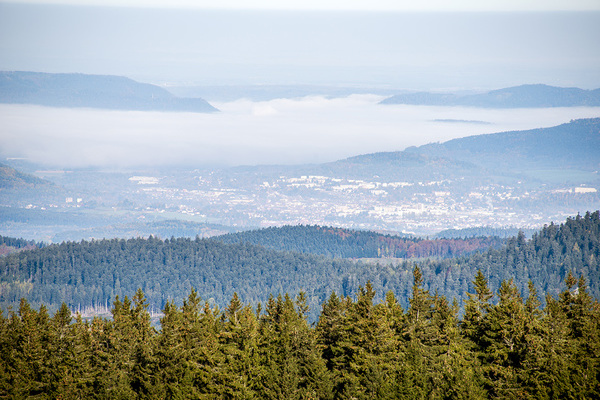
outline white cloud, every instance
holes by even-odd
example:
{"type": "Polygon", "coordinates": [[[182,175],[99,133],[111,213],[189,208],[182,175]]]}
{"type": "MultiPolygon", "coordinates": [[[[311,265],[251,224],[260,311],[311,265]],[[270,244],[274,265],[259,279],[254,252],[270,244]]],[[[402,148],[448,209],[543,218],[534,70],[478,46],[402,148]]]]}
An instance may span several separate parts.
{"type": "Polygon", "coordinates": [[[257,104],[252,107],[252,115],[257,116],[266,116],[273,115],[277,113],[277,111],[272,105],[266,104],[257,104]]]}
{"type": "Polygon", "coordinates": [[[379,96],[352,96],[347,98],[328,99],[320,97],[309,97],[295,100],[281,99],[264,102],[239,101],[214,105],[223,111],[215,114],[127,112],[81,109],[60,109],[34,106],[0,105],[0,153],[6,157],[26,157],[34,161],[69,166],[115,166],[184,164],[198,166],[212,164],[238,165],[245,164],[288,164],[324,162],[372,152],[401,150],[408,147],[470,135],[557,125],[576,118],[600,116],[600,108],[580,108],[493,110],[453,107],[383,106],[377,104],[379,96]],[[490,122],[485,124],[435,122],[436,119],[476,120],[490,122]]]}

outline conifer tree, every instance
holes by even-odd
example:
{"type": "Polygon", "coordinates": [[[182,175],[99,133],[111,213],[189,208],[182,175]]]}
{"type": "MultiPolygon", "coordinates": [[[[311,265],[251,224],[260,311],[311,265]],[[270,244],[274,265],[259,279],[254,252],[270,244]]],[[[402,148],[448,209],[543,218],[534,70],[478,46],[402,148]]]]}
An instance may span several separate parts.
{"type": "Polygon", "coordinates": [[[162,311],[164,315],[160,318],[161,326],[161,331],[157,341],[157,347],[156,352],[157,358],[159,379],[155,391],[163,395],[160,397],[173,398],[186,397],[181,394],[189,394],[191,391],[191,386],[192,378],[187,367],[187,358],[182,331],[183,326],[181,313],[172,300],[166,302],[162,311]]]}
{"type": "Polygon", "coordinates": [[[268,302],[265,315],[260,318],[260,340],[259,345],[261,357],[261,387],[256,389],[260,398],[285,398],[296,399],[316,397],[325,398],[330,393],[324,361],[316,344],[315,332],[311,329],[306,320],[307,307],[304,295],[300,293],[294,302],[287,294],[283,298],[280,294],[276,300],[271,297],[268,302]]]}
{"type": "Polygon", "coordinates": [[[555,337],[548,337],[552,348],[558,355],[558,359],[551,359],[553,368],[548,375],[552,385],[552,392],[557,393],[561,396],[581,396],[587,398],[594,398],[600,395],[600,344],[600,306],[597,300],[593,300],[588,294],[586,282],[582,277],[578,280],[569,272],[565,281],[567,289],[560,294],[557,301],[548,297],[549,330],[555,337]]]}
{"type": "Polygon", "coordinates": [[[139,399],[152,399],[162,392],[161,387],[158,383],[157,362],[155,352],[155,334],[156,332],[151,325],[150,315],[148,312],[148,302],[141,288],[138,288],[133,298],[133,306],[131,309],[131,321],[133,330],[134,340],[131,346],[131,361],[132,365],[129,377],[130,386],[139,399]]]}
{"type": "Polygon", "coordinates": [[[75,395],[74,398],[92,398],[95,392],[94,385],[94,377],[98,371],[94,371],[92,362],[93,358],[94,350],[92,346],[92,340],[91,327],[88,321],[84,322],[79,312],[75,318],[75,322],[69,327],[71,328],[73,356],[73,375],[75,379],[74,386],[75,395]]]}
{"type": "Polygon", "coordinates": [[[482,386],[482,380],[480,364],[475,353],[471,351],[471,347],[466,339],[460,334],[458,316],[458,304],[455,300],[451,306],[448,305],[446,298],[436,295],[434,299],[435,308],[433,323],[437,330],[437,339],[432,345],[433,367],[429,373],[431,381],[431,391],[428,397],[438,399],[486,399],[486,394],[482,386]]]}
{"type": "Polygon", "coordinates": [[[364,288],[359,288],[357,300],[350,309],[348,322],[351,340],[357,348],[353,363],[355,376],[357,375],[360,385],[359,397],[366,398],[394,398],[398,391],[398,370],[400,361],[398,339],[396,335],[396,328],[402,321],[402,310],[392,296],[388,295],[386,306],[374,304],[375,291],[369,281],[364,288]]]}
{"type": "Polygon", "coordinates": [[[462,320],[461,326],[463,334],[473,342],[477,350],[484,346],[482,340],[484,337],[483,333],[487,328],[487,313],[489,312],[491,305],[490,301],[494,294],[489,290],[488,283],[481,270],[478,270],[473,282],[475,293],[467,293],[468,298],[465,303],[464,312],[464,316],[462,320]]]}
{"type": "Polygon", "coordinates": [[[426,397],[430,390],[429,376],[428,372],[431,368],[430,362],[431,358],[429,354],[431,342],[434,338],[435,334],[435,328],[432,324],[433,308],[434,304],[433,297],[423,287],[424,282],[420,268],[416,265],[413,271],[414,282],[412,289],[412,296],[409,301],[410,306],[407,312],[407,324],[404,333],[406,361],[408,365],[404,378],[403,386],[406,391],[403,397],[414,398],[422,398],[426,397]]]}
{"type": "Polygon", "coordinates": [[[2,309],[0,307],[0,359],[5,361],[0,363],[0,396],[8,399],[8,395],[11,385],[9,376],[11,367],[8,365],[8,361],[11,355],[10,354],[12,350],[12,344],[9,338],[11,336],[9,324],[9,319],[5,317],[2,309]]]}
{"type": "Polygon", "coordinates": [[[347,326],[347,314],[352,304],[351,299],[338,296],[335,292],[332,292],[328,300],[322,306],[322,311],[317,326],[317,330],[318,344],[322,352],[322,356],[325,361],[327,368],[331,373],[332,388],[332,397],[335,399],[343,398],[356,383],[356,379],[351,372],[350,365],[352,354],[352,348],[348,345],[347,326]]]}
{"type": "Polygon", "coordinates": [[[75,383],[78,366],[75,363],[74,343],[75,339],[70,324],[72,319],[70,310],[64,302],[60,308],[54,315],[51,320],[51,338],[49,352],[49,366],[52,376],[50,386],[48,393],[53,397],[75,397],[77,393],[75,383]]]}
{"type": "Polygon", "coordinates": [[[97,352],[96,356],[99,361],[99,366],[104,365],[104,374],[98,371],[96,384],[103,395],[117,399],[133,398],[135,394],[130,385],[130,377],[134,361],[135,326],[132,320],[132,303],[126,295],[121,302],[117,295],[111,310],[112,320],[105,321],[96,320],[96,325],[92,327],[95,345],[97,352]]]}
{"type": "Polygon", "coordinates": [[[223,368],[217,378],[222,392],[218,395],[224,398],[252,399],[256,397],[255,386],[256,382],[254,378],[259,368],[259,362],[257,345],[258,331],[258,325],[255,314],[249,306],[244,306],[235,292],[221,319],[223,323],[220,333],[220,341],[224,359],[223,368]]]}
{"type": "Polygon", "coordinates": [[[202,303],[200,298],[194,288],[184,303],[182,308],[183,326],[185,334],[185,347],[189,352],[189,366],[193,374],[193,383],[201,398],[208,397],[217,390],[214,381],[215,370],[219,368],[222,363],[223,358],[220,349],[219,339],[220,325],[217,317],[219,313],[218,308],[212,308],[207,301],[202,303]]]}

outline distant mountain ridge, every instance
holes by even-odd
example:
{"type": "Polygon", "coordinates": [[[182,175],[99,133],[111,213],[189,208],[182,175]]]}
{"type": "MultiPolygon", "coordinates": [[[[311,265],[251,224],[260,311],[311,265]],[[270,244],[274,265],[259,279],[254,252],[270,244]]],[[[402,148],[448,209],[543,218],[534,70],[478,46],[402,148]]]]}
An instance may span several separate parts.
{"type": "Polygon", "coordinates": [[[442,157],[454,159],[488,168],[514,170],[525,170],[531,168],[580,168],[590,170],[600,170],[600,118],[576,120],[553,127],[471,136],[453,140],[440,144],[431,144],[407,149],[406,152],[432,157],[442,157]]]}
{"type": "Polygon", "coordinates": [[[489,91],[485,93],[463,95],[448,93],[434,93],[424,92],[401,94],[384,99],[380,104],[401,104],[447,106],[461,106],[491,108],[531,108],[593,106],[600,106],[600,89],[590,90],[575,88],[563,88],[540,84],[530,84],[489,91]]]}
{"type": "Polygon", "coordinates": [[[356,156],[320,166],[322,172],[334,171],[339,172],[343,171],[356,177],[371,177],[375,175],[388,178],[435,179],[447,179],[457,175],[476,177],[495,175],[500,176],[525,173],[534,170],[580,169],[587,171],[600,171],[600,118],[575,120],[555,127],[479,135],[450,140],[444,143],[433,143],[400,151],[375,153],[356,156]]]}
{"type": "Polygon", "coordinates": [[[140,83],[125,77],[106,75],[65,74],[56,74],[33,72],[0,72],[0,103],[17,104],[29,104],[58,107],[81,108],[79,107],[133,111],[154,111],[207,112],[219,111],[202,98],[178,98],[163,88],[150,84],[140,83]]]}

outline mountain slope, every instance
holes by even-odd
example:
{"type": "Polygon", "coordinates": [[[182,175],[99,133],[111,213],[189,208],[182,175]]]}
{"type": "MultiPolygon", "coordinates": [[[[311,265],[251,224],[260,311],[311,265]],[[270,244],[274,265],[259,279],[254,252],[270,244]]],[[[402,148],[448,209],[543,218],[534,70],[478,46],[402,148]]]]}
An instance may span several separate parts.
{"type": "Polygon", "coordinates": [[[592,90],[585,90],[577,88],[566,88],[556,87],[540,84],[524,85],[496,90],[478,94],[460,95],[454,94],[421,92],[396,95],[383,100],[381,104],[441,105],[446,106],[462,106],[492,108],[520,108],[553,107],[600,106],[600,89],[592,90]]]}
{"type": "Polygon", "coordinates": [[[53,189],[59,188],[51,182],[34,176],[17,170],[6,165],[0,163],[0,191],[7,190],[36,189],[42,190],[53,189]]]}
{"type": "Polygon", "coordinates": [[[218,111],[202,98],[180,98],[176,97],[164,89],[154,85],[140,83],[124,77],[114,76],[74,74],[54,74],[31,72],[0,72],[0,103],[19,104],[32,104],[55,107],[83,107],[118,110],[159,111],[213,112],[218,111]]]}
{"type": "Polygon", "coordinates": [[[161,309],[169,298],[181,302],[194,286],[203,298],[224,306],[236,291],[244,301],[265,302],[270,293],[307,291],[312,306],[316,306],[325,299],[325,288],[340,289],[340,279],[347,271],[355,268],[351,262],[295,253],[278,252],[246,244],[225,244],[198,238],[194,240],[184,238],[163,240],[151,237],[147,239],[106,240],[87,242],[65,242],[33,251],[27,251],[0,258],[0,306],[4,307],[19,301],[22,296],[35,303],[43,302],[54,307],[63,300],[71,306],[89,306],[114,301],[115,296],[127,295],[138,288],[143,289],[151,305],[156,309],[161,309]]]}
{"type": "MultiPolygon", "coordinates": [[[[304,173],[357,178],[361,179],[377,177],[390,180],[406,180],[411,181],[467,178],[472,181],[478,180],[488,182],[492,179],[499,178],[522,179],[524,174],[542,170],[555,171],[582,170],[594,173],[600,169],[600,118],[576,120],[554,127],[471,136],[452,140],[444,143],[434,143],[416,147],[410,147],[403,151],[374,153],[362,155],[306,169],[304,173]]],[[[561,179],[559,174],[552,179],[561,179]]],[[[570,179],[569,173],[565,179],[570,179]]]]}
{"type": "Polygon", "coordinates": [[[306,173],[312,175],[325,175],[356,179],[370,179],[377,177],[390,180],[415,181],[426,179],[433,179],[437,180],[448,179],[454,176],[476,176],[482,174],[481,168],[473,163],[455,159],[450,156],[442,156],[403,151],[395,152],[381,152],[356,156],[345,159],[308,168],[306,173]]]}
{"type": "Polygon", "coordinates": [[[444,157],[474,164],[482,167],[495,169],[500,168],[515,171],[521,171],[533,168],[579,168],[594,171],[600,169],[600,118],[575,120],[555,127],[472,136],[453,140],[440,144],[430,144],[415,148],[409,148],[406,152],[432,157],[444,157]]]}
{"type": "Polygon", "coordinates": [[[335,176],[356,179],[371,179],[375,177],[384,180],[404,180],[412,182],[423,180],[436,180],[464,178],[486,181],[500,177],[513,179],[532,170],[556,170],[579,169],[592,172],[600,170],[600,126],[600,118],[591,118],[572,121],[555,127],[471,136],[452,140],[444,143],[436,143],[415,147],[410,147],[403,151],[373,153],[356,156],[334,162],[303,168],[302,175],[318,175],[335,176]]]}

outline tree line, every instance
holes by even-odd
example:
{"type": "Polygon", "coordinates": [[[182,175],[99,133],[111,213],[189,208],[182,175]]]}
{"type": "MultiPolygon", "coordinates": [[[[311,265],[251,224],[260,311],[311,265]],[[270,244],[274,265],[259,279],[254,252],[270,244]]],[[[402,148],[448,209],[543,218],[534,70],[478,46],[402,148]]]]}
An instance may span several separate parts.
{"type": "MultiPolygon", "coordinates": [[[[161,310],[168,301],[183,302],[193,286],[213,305],[226,306],[235,292],[243,302],[254,304],[267,302],[269,294],[305,292],[311,322],[317,320],[320,306],[333,291],[342,296],[351,296],[368,280],[377,294],[374,301],[382,301],[386,292],[393,291],[402,307],[407,308],[412,291],[412,271],[416,262],[411,259],[392,264],[385,263],[373,264],[289,251],[276,251],[248,243],[227,244],[216,240],[180,238],[162,239],[146,238],[67,242],[19,252],[0,257],[0,308],[17,307],[22,297],[37,309],[42,303],[53,313],[64,301],[71,310],[94,306],[110,306],[115,299],[142,289],[152,310],[161,310]]],[[[589,281],[588,292],[596,299],[600,298],[600,217],[597,211],[568,219],[561,225],[550,224],[528,239],[522,234],[507,240],[503,247],[456,258],[418,260],[417,264],[424,278],[425,289],[456,300],[462,309],[467,292],[473,290],[472,277],[480,269],[495,292],[503,281],[512,279],[521,294],[527,293],[529,280],[534,282],[539,293],[556,296],[565,289],[565,281],[568,271],[589,281]]]]}
{"type": "Polygon", "coordinates": [[[34,249],[39,247],[43,247],[44,243],[36,243],[36,242],[19,238],[14,238],[0,235],[0,257],[5,255],[23,250],[29,250],[34,249]]]}
{"type": "Polygon", "coordinates": [[[391,291],[380,302],[374,301],[376,294],[369,281],[351,297],[332,293],[322,305],[317,322],[311,325],[307,320],[308,308],[305,294],[271,296],[265,304],[253,306],[243,303],[236,293],[222,310],[201,299],[193,288],[180,307],[171,300],[165,304],[159,330],[151,326],[147,300],[141,289],[131,298],[116,298],[112,305],[112,318],[85,320],[78,313],[74,318],[65,303],[51,317],[45,305],[35,310],[24,298],[16,311],[0,314],[0,398],[128,399],[191,398],[256,399],[477,399],[492,398],[513,399],[596,398],[600,397],[600,305],[588,292],[585,279],[568,272],[565,290],[555,297],[548,295],[543,308],[534,284],[529,282],[527,295],[523,297],[512,280],[502,282],[494,294],[481,270],[476,273],[461,316],[458,304],[425,289],[422,271],[415,266],[408,308],[403,308],[391,291]]]}
{"type": "Polygon", "coordinates": [[[428,257],[443,258],[449,258],[467,255],[492,248],[496,249],[505,244],[505,240],[495,236],[484,236],[465,238],[447,238],[427,239],[405,236],[388,235],[370,231],[358,231],[349,229],[309,225],[299,225],[295,226],[271,227],[256,230],[232,233],[211,238],[226,243],[249,243],[263,246],[270,249],[316,254],[338,258],[424,258],[428,257]]]}

